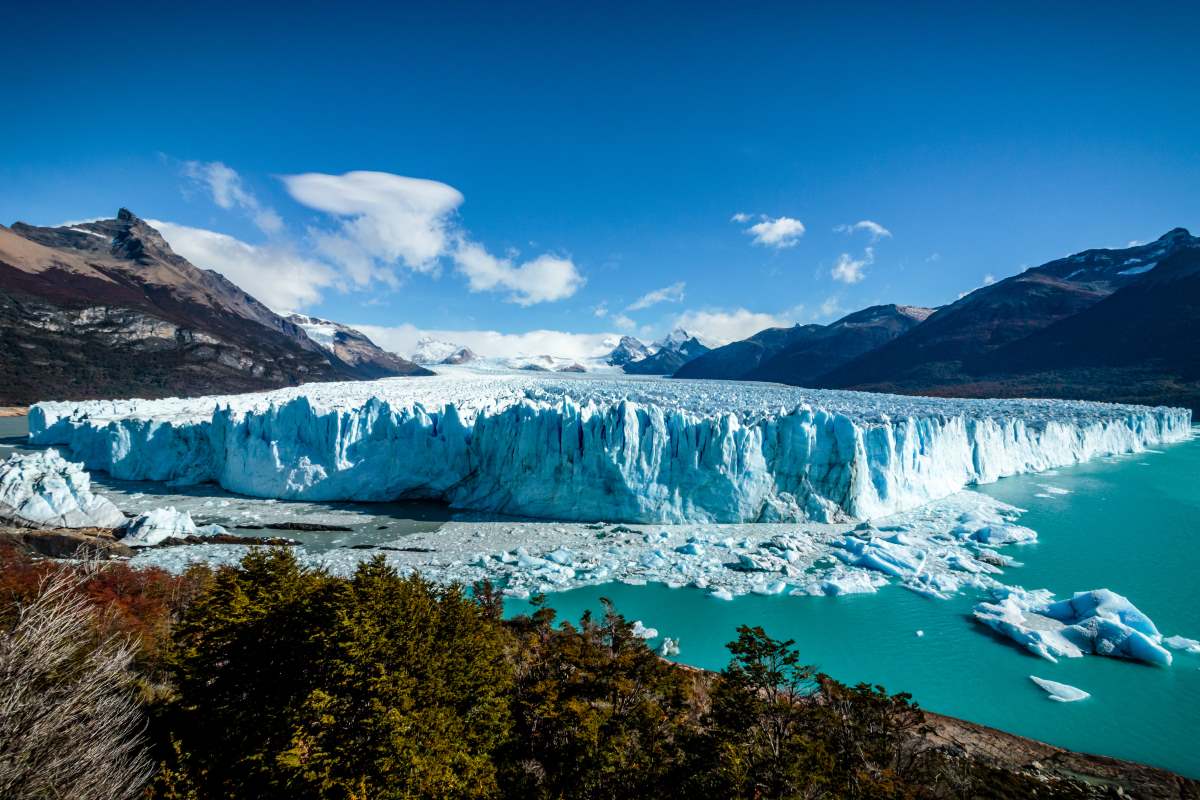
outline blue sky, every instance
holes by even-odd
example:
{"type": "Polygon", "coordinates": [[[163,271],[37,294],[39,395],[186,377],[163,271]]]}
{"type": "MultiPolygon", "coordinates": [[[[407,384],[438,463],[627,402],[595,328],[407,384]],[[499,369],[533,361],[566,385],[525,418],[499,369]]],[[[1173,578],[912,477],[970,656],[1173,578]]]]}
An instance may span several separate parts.
{"type": "Polygon", "coordinates": [[[1155,238],[1173,226],[1200,227],[1200,53],[1195,44],[1198,6],[1123,3],[759,5],[753,8],[696,4],[433,4],[436,8],[391,8],[299,2],[275,5],[203,4],[190,10],[60,3],[6,9],[7,45],[0,58],[11,116],[0,132],[0,220],[48,224],[114,214],[121,205],[162,224],[170,242],[200,265],[224,271],[277,309],[296,309],[364,326],[401,351],[425,330],[493,352],[522,350],[586,356],[607,333],[659,336],[679,323],[720,341],[769,325],[822,320],[880,301],[940,305],[985,282],[1070,252],[1155,238]]]}

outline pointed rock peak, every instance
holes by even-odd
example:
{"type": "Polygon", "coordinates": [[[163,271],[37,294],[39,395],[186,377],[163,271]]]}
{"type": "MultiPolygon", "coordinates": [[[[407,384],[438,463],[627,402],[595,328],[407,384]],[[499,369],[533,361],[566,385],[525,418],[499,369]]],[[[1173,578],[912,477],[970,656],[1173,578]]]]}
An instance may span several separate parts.
{"type": "Polygon", "coordinates": [[[131,223],[136,222],[140,222],[141,220],[127,208],[121,207],[118,212],[117,217],[118,221],[131,223]]]}

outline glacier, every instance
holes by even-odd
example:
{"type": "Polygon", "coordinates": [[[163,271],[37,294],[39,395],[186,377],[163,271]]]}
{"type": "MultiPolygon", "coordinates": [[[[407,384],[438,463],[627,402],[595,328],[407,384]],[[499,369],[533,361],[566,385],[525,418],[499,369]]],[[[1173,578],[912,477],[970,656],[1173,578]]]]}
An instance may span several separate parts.
{"type": "MultiPolygon", "coordinates": [[[[323,383],[253,394],[177,399],[37,403],[29,412],[31,442],[65,446],[88,467],[122,479],[166,481],[182,485],[214,482],[231,491],[256,497],[314,501],[435,500],[456,508],[530,517],[646,523],[824,521],[871,519],[917,507],[971,485],[1180,440],[1191,434],[1189,410],[1044,400],[964,400],[811,390],[767,384],[483,372],[452,367],[440,376],[347,383],[323,383]]],[[[997,529],[978,536],[1006,538],[1025,535],[1017,529],[997,529]]],[[[888,560],[878,552],[857,556],[883,564],[888,560]]]]}

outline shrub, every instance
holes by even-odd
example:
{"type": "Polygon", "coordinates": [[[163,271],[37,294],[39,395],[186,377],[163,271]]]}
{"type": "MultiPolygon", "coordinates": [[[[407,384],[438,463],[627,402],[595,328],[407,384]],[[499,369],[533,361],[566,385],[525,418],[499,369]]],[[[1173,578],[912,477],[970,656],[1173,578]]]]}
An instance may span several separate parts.
{"type": "Polygon", "coordinates": [[[80,577],[64,570],[44,577],[32,599],[9,604],[5,616],[11,623],[0,630],[0,798],[102,798],[120,800],[137,796],[152,770],[141,741],[144,720],[135,698],[135,677],[130,668],[136,648],[124,636],[97,636],[97,609],[83,592],[80,577]]]}

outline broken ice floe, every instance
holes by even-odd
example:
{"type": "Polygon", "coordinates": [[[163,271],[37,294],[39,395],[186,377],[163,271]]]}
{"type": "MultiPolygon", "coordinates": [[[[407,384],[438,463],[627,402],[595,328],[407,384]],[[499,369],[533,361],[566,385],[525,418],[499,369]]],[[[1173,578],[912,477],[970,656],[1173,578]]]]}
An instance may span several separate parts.
{"type": "Polygon", "coordinates": [[[1079,592],[1069,599],[1056,600],[1048,590],[1029,591],[1019,587],[1000,586],[994,589],[995,601],[977,604],[974,615],[979,622],[1008,637],[1040,656],[1054,662],[1060,657],[1079,657],[1087,653],[1132,659],[1163,666],[1172,664],[1172,655],[1164,645],[1164,639],[1153,622],[1126,598],[1106,589],[1079,592]]]}

